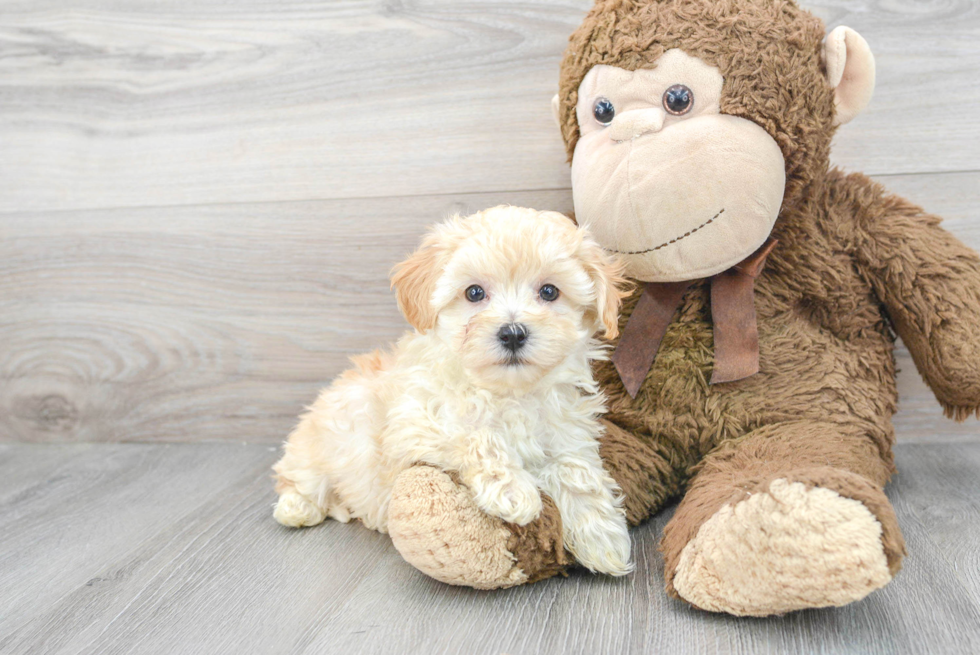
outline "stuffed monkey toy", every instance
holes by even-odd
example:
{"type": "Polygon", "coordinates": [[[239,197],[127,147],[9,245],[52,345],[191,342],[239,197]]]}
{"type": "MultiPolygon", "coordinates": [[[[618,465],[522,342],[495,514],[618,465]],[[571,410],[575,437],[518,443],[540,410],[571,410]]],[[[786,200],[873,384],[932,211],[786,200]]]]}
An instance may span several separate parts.
{"type": "MultiPolygon", "coordinates": [[[[896,408],[894,341],[899,334],[948,416],[962,421],[980,409],[980,258],[938,226],[941,221],[862,175],[829,168],[829,150],[834,130],[864,109],[874,88],[874,61],[866,41],[845,26],[826,34],[821,22],[788,0],[600,0],[569,41],[554,107],[571,163],[575,215],[607,250],[619,253],[638,288],[625,303],[611,361],[596,365],[609,405],[602,451],[605,466],[621,487],[629,523],[638,524],[681,495],[662,540],[667,592],[705,610],[759,616],[852,602],[887,584],[899,570],[905,549],[897,518],[882,489],[894,470],[892,417],[896,408]]],[[[453,474],[422,465],[401,474],[390,509],[390,531],[395,545],[410,563],[438,580],[482,588],[504,587],[550,577],[574,563],[561,544],[561,518],[548,498],[540,518],[522,527],[480,513],[453,474]]]]}

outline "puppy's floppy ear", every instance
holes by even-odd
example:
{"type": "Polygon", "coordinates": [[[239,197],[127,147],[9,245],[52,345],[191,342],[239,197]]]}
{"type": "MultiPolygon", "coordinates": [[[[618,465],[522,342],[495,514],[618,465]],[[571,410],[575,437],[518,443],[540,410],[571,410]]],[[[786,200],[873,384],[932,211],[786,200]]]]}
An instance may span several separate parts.
{"type": "Polygon", "coordinates": [[[579,250],[579,256],[595,287],[596,297],[596,326],[602,325],[605,339],[615,339],[618,335],[618,325],[619,311],[623,298],[629,294],[633,285],[624,275],[624,264],[602,249],[587,232],[583,237],[579,250]]]}
{"type": "MultiPolygon", "coordinates": [[[[422,334],[435,326],[438,313],[432,302],[436,285],[444,267],[448,262],[454,247],[446,229],[448,224],[436,225],[424,238],[421,246],[410,257],[393,268],[391,276],[391,284],[396,290],[396,297],[398,305],[408,322],[422,334]]],[[[458,217],[449,223],[451,224],[458,222],[458,217]]]]}

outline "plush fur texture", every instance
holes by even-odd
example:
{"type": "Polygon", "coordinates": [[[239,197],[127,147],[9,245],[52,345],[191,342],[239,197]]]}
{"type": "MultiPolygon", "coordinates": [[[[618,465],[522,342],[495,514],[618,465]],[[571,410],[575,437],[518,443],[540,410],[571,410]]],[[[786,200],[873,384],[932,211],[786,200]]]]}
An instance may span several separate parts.
{"type": "Polygon", "coordinates": [[[434,577],[448,584],[469,586],[477,589],[507,587],[528,582],[528,576],[518,564],[516,555],[509,549],[511,534],[505,522],[484,512],[474,501],[469,489],[459,483],[459,478],[431,466],[420,465],[410,468],[398,476],[392,494],[391,511],[389,515],[388,531],[393,543],[404,558],[413,566],[434,572],[434,577]],[[429,548],[434,537],[441,547],[429,548]]]}
{"type": "Polygon", "coordinates": [[[889,582],[891,575],[881,545],[882,528],[875,516],[859,501],[844,497],[829,489],[779,479],[773,481],[766,492],[754,494],[741,502],[726,505],[701,525],[695,538],[688,542],[681,553],[673,581],[674,587],[682,597],[705,609],[740,615],[766,616],[796,609],[800,597],[820,606],[842,605],[862,597],[889,582]],[[759,576],[759,570],[768,570],[769,575],[759,576]]]}
{"type": "Polygon", "coordinates": [[[720,70],[676,48],[664,52],[655,69],[632,71],[605,65],[594,66],[580,83],[576,117],[581,122],[571,172],[576,218],[606,250],[620,254],[630,276],[645,282],[682,282],[722,273],[753,254],[766,240],[779,214],[785,187],[785,167],[781,151],[775,140],[755,122],[720,112],[724,79],[720,70]],[[663,92],[681,80],[694,98],[689,110],[680,115],[669,115],[662,104],[663,92]],[[614,106],[615,115],[608,125],[595,120],[593,108],[601,98],[614,106]]]}
{"type": "MultiPolygon", "coordinates": [[[[735,383],[709,385],[714,359],[707,281],[694,284],[687,292],[637,397],[628,396],[610,362],[598,362],[595,373],[609,399],[607,434],[601,449],[605,465],[626,496],[625,506],[632,525],[646,519],[673,497],[684,496],[662,540],[667,590],[705,609],[755,615],[851,602],[884,583],[899,570],[905,550],[899,526],[882,488],[893,472],[891,419],[897,403],[893,349],[896,332],[908,347],[918,369],[948,415],[960,421],[980,412],[980,258],[938,226],[941,221],[864,176],[829,169],[829,147],[835,128],[835,94],[822,64],[824,28],[819,20],[785,0],[600,0],[572,38],[562,66],[559,113],[568,153],[572,156],[579,132],[575,114],[578,85],[591,67],[602,63],[628,69],[652,66],[664,51],[677,47],[718,67],[724,78],[721,111],[755,122],[778,143],[786,163],[786,192],[773,235],[780,241],[755,285],[762,372],[735,383]],[[837,565],[813,553],[842,553],[842,542],[859,551],[846,575],[865,581],[841,588],[837,565]],[[708,565],[705,553],[718,548],[751,549],[759,545],[736,572],[727,564],[708,565]],[[764,535],[777,521],[780,547],[767,547],[764,535]],[[745,579],[759,581],[759,594],[738,589],[745,579]]],[[[624,327],[639,296],[639,290],[625,302],[619,325],[624,327]]]]}
{"type": "Polygon", "coordinates": [[[563,525],[555,502],[546,494],[542,494],[543,508],[539,517],[523,527],[484,513],[477,505],[470,490],[459,482],[458,476],[430,466],[415,466],[399,475],[392,496],[388,528],[394,545],[408,562],[446,584],[470,586],[479,589],[503,588],[547,578],[561,572],[574,561],[564,548],[563,525]]]}
{"type": "MultiPolygon", "coordinates": [[[[328,516],[344,522],[354,518],[381,532],[389,530],[389,503],[400,474],[419,461],[457,472],[482,512],[522,527],[541,515],[543,489],[560,509],[563,542],[581,563],[597,571],[620,576],[630,571],[627,525],[616,484],[603,469],[598,451],[604,399],[592,377],[591,360],[604,356],[593,337],[598,329],[615,336],[621,281],[619,265],[564,215],[500,206],[464,219],[458,217],[433,228],[420,250],[394,270],[399,304],[417,329],[400,340],[393,351],[354,358],[355,368],[342,375],[319,397],[287,441],[283,458],[275,467],[280,497],[274,515],[281,524],[296,527],[318,523],[328,516]],[[525,337],[522,348],[507,349],[501,330],[517,325],[525,337]],[[558,288],[557,298],[545,297],[548,284],[558,288]],[[480,297],[467,296],[473,288],[480,288],[480,297]]],[[[499,550],[480,553],[487,566],[510,561],[499,550]]],[[[485,520],[486,534],[508,532],[485,520]]],[[[397,533],[403,547],[411,541],[406,530],[397,533]]],[[[507,573],[508,582],[528,578],[507,573]]],[[[477,576],[465,579],[478,586],[477,576]]]]}
{"type": "Polygon", "coordinates": [[[834,96],[824,76],[820,58],[825,31],[821,21],[788,0],[599,0],[572,36],[562,64],[559,89],[561,128],[570,162],[580,133],[575,113],[580,82],[594,65],[606,64],[629,70],[652,67],[663,53],[676,47],[721,70],[724,78],[720,107],[721,113],[743,118],[758,124],[776,140],[786,160],[787,187],[783,207],[797,203],[805,185],[826,170],[834,124],[834,96]]]}

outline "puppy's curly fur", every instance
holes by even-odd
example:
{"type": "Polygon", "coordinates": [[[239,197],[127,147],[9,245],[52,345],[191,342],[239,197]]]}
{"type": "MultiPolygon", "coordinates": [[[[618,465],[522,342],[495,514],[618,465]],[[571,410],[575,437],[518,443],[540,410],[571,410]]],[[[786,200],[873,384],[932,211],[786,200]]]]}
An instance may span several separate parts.
{"type": "Polygon", "coordinates": [[[598,452],[604,399],[593,378],[590,361],[605,357],[594,336],[599,329],[614,338],[624,282],[621,269],[586,233],[561,214],[499,206],[466,218],[455,217],[431,230],[419,250],[393,271],[399,306],[416,331],[406,334],[389,353],[377,352],[354,358],[355,367],[341,375],[316,401],[286,442],[284,456],[276,465],[278,501],[274,517],[286,526],[316,525],[328,516],[344,522],[356,517],[373,530],[387,531],[389,499],[398,474],[422,461],[459,474],[481,510],[521,526],[535,519],[543,509],[539,489],[551,495],[562,515],[564,544],[587,568],[617,576],[630,572],[630,543],[618,486],[604,470],[598,452]]]}

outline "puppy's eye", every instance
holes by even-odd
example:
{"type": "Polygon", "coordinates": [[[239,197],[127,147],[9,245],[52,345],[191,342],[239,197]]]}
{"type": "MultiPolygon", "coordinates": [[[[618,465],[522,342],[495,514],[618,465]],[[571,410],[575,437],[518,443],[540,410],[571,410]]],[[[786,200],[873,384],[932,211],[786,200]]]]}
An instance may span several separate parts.
{"type": "Polygon", "coordinates": [[[560,293],[558,288],[550,284],[544,284],[539,291],[539,295],[541,299],[547,302],[552,302],[558,299],[560,293]]]}
{"type": "Polygon", "coordinates": [[[615,115],[615,109],[612,103],[606,98],[600,97],[595,102],[593,108],[593,114],[598,123],[603,125],[607,125],[612,122],[615,115]]]}
{"type": "Polygon", "coordinates": [[[486,296],[484,289],[478,285],[472,285],[465,290],[465,295],[467,300],[474,303],[482,301],[486,296]]]}
{"type": "Polygon", "coordinates": [[[666,112],[673,115],[682,115],[688,113],[693,106],[694,100],[693,92],[687,87],[681,84],[675,84],[667,89],[663,96],[663,105],[666,112]]]}

